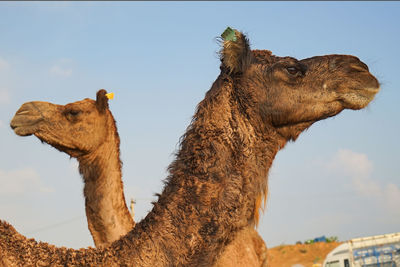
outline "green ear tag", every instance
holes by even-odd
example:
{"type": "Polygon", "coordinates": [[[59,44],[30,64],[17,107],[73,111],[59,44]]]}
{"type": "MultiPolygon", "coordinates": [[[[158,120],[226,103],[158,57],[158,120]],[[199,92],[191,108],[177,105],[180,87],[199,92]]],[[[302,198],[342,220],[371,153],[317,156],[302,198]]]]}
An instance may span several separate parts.
{"type": "Polygon", "coordinates": [[[224,40],[225,41],[231,41],[236,42],[237,38],[235,34],[235,32],[232,28],[228,27],[227,27],[225,31],[221,34],[221,36],[224,40]]]}

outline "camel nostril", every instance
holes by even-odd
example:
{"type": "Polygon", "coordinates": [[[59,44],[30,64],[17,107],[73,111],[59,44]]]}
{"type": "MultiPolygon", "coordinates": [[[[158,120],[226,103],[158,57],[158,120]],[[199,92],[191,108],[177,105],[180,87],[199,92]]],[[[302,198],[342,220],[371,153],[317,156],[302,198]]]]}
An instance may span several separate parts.
{"type": "Polygon", "coordinates": [[[353,56],[349,56],[347,59],[347,62],[351,68],[352,68],[359,71],[365,71],[369,72],[369,70],[368,66],[364,63],[358,58],[353,56]]]}
{"type": "Polygon", "coordinates": [[[22,110],[20,111],[19,111],[15,114],[18,115],[25,115],[29,113],[29,110],[22,110]]]}
{"type": "Polygon", "coordinates": [[[349,65],[351,69],[362,72],[369,72],[369,70],[368,66],[364,63],[357,59],[357,61],[355,62],[350,63],[350,65],[349,65]]]}
{"type": "Polygon", "coordinates": [[[350,71],[365,72],[369,72],[369,67],[358,58],[354,56],[339,56],[335,55],[330,59],[329,64],[329,68],[332,69],[340,68],[344,66],[347,66],[350,71]]]}
{"type": "Polygon", "coordinates": [[[360,63],[365,70],[369,71],[369,70],[368,66],[364,63],[360,61],[360,63]]]}
{"type": "Polygon", "coordinates": [[[350,71],[357,72],[367,72],[369,71],[368,67],[364,64],[363,65],[361,64],[351,64],[349,67],[350,71]]]}

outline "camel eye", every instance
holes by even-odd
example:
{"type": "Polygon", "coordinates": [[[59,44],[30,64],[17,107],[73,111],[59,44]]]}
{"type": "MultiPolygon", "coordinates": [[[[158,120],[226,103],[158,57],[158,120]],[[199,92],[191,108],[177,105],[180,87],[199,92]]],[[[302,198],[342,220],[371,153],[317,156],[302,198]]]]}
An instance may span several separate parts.
{"type": "Polygon", "coordinates": [[[64,113],[67,119],[71,121],[76,121],[76,120],[81,113],[81,112],[82,111],[73,109],[69,109],[64,112],[64,113]]]}
{"type": "Polygon", "coordinates": [[[82,112],[78,110],[70,110],[69,109],[68,114],[72,116],[76,116],[80,114],[82,112]]]}
{"type": "Polygon", "coordinates": [[[290,67],[286,67],[287,72],[291,75],[294,75],[301,74],[301,70],[293,66],[288,66],[290,67]]]}

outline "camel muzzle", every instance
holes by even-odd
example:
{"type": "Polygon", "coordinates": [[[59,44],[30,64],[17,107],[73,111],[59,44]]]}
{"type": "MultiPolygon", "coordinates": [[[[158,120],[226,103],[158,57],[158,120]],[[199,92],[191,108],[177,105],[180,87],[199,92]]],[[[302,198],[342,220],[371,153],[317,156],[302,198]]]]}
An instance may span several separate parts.
{"type": "Polygon", "coordinates": [[[16,113],[10,123],[10,126],[14,131],[17,135],[23,136],[27,136],[33,134],[37,128],[38,123],[44,120],[42,113],[38,107],[37,103],[44,104],[46,102],[27,102],[29,103],[24,103],[16,113]]]}

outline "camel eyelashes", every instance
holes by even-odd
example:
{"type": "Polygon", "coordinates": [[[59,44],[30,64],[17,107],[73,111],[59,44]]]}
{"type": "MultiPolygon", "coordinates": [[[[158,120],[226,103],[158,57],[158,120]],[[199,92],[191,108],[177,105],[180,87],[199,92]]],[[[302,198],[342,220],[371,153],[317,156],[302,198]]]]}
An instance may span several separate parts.
{"type": "Polygon", "coordinates": [[[298,71],[299,70],[295,67],[288,67],[286,68],[289,73],[292,74],[296,74],[298,71]]]}
{"type": "Polygon", "coordinates": [[[80,114],[82,112],[79,110],[69,110],[68,113],[69,115],[76,116],[80,114]]]}
{"type": "Polygon", "coordinates": [[[296,76],[303,75],[302,70],[294,66],[288,66],[287,68],[286,66],[286,71],[291,75],[296,76]]]}

